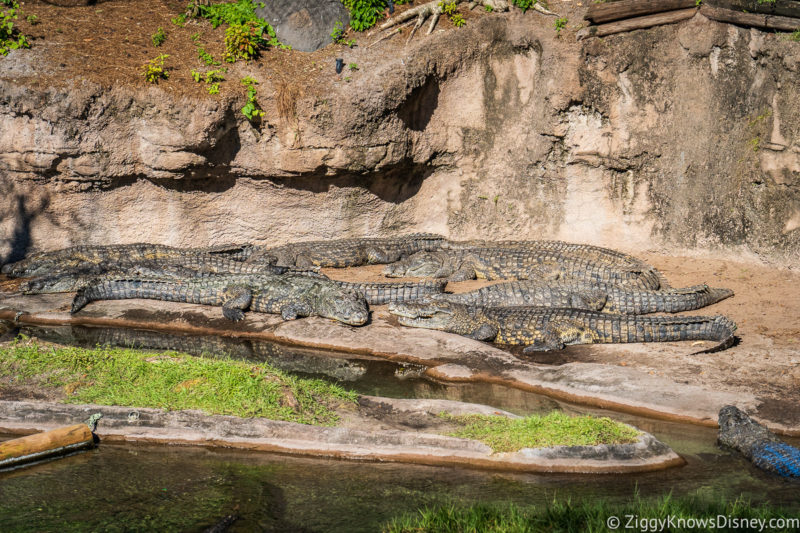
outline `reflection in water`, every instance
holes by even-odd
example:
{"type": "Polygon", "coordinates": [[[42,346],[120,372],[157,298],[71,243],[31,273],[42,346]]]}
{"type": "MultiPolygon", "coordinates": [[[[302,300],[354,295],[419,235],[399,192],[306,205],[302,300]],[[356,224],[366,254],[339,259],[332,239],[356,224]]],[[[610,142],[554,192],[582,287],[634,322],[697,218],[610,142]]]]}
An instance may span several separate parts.
{"type": "Polygon", "coordinates": [[[658,497],[670,492],[677,496],[699,492],[712,497],[730,499],[742,495],[755,503],[767,502],[800,511],[800,486],[757,470],[741,456],[716,447],[716,430],[573,406],[519,390],[492,384],[440,384],[421,377],[418,367],[369,358],[286,347],[262,341],[172,335],[152,332],[79,327],[24,329],[23,333],[52,341],[89,346],[107,344],[241,358],[267,362],[286,370],[343,381],[344,386],[368,394],[401,397],[444,398],[482,403],[524,414],[560,408],[566,411],[610,415],[654,434],[686,459],[688,465],[659,472],[611,476],[505,474],[465,469],[308,459],[232,450],[166,446],[102,444],[97,450],[15,471],[0,473],[0,523],[3,531],[113,531],[118,530],[201,531],[233,513],[239,516],[230,531],[376,531],[390,518],[428,505],[513,502],[520,505],[544,505],[555,497],[577,501],[599,497],[616,502],[628,501],[637,490],[644,497],[658,497]]]}

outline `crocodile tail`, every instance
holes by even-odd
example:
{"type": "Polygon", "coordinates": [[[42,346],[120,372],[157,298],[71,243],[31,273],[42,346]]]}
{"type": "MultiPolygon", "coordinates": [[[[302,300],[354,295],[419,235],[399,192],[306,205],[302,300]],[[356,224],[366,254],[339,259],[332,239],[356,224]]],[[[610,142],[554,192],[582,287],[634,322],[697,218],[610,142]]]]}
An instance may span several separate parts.
{"type": "Polygon", "coordinates": [[[719,315],[714,317],[710,326],[708,339],[717,341],[718,344],[708,349],[702,350],[694,353],[694,355],[706,353],[712,353],[724,350],[732,346],[735,341],[734,333],[737,328],[735,322],[724,316],[719,315]]]}
{"type": "Polygon", "coordinates": [[[75,314],[92,301],[87,295],[86,292],[88,285],[79,289],[73,299],[70,311],[70,314],[75,314]]]}
{"type": "Polygon", "coordinates": [[[795,447],[781,442],[767,441],[763,441],[752,450],[752,462],[758,467],[764,470],[772,472],[785,477],[796,477],[800,478],[800,449],[795,447]]]}

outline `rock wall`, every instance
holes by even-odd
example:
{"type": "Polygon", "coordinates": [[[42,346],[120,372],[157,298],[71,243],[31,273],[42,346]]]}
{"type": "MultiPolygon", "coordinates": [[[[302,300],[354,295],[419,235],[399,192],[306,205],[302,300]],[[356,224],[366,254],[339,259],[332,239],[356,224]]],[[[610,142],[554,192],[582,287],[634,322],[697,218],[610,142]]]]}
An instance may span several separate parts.
{"type": "Polygon", "coordinates": [[[457,238],[561,238],[635,250],[715,250],[724,254],[754,254],[785,265],[800,259],[800,46],[775,35],[709,21],[700,15],[683,23],[577,43],[536,27],[518,13],[474,19],[466,28],[430,36],[392,54],[363,49],[352,52],[361,72],[349,83],[320,80],[317,89],[297,96],[263,80],[259,94],[268,119],[257,127],[242,118],[237,99],[180,98],[160,89],[106,88],[75,80],[66,87],[39,88],[14,81],[15,72],[43,67],[32,51],[16,51],[0,64],[0,261],[14,259],[31,250],[74,244],[147,241],[186,245],[243,241],[280,244],[289,240],[391,234],[421,230],[438,232],[457,238]]]}

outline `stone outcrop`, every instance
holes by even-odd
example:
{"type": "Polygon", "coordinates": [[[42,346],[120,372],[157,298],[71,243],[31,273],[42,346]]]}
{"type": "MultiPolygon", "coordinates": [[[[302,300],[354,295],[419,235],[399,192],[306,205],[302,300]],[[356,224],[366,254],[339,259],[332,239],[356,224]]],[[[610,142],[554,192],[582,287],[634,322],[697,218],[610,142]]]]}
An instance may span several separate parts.
{"type": "Polygon", "coordinates": [[[161,88],[101,87],[85,80],[67,80],[64,87],[41,87],[14,80],[24,72],[48,72],[51,67],[36,48],[12,52],[0,65],[0,262],[17,259],[30,250],[59,248],[71,244],[149,241],[182,246],[246,241],[276,245],[292,240],[432,231],[456,238],[560,238],[632,250],[685,247],[754,254],[787,264],[800,258],[800,88],[796,82],[800,61],[800,45],[776,35],[710,21],[699,15],[682,23],[598,39],[558,38],[550,27],[518,12],[474,18],[465,28],[416,39],[405,50],[392,42],[346,51],[347,59],[360,65],[348,84],[325,69],[311,90],[288,94],[253,65],[240,67],[260,79],[259,99],[267,114],[262,125],[253,126],[239,112],[242,100],[180,97],[161,88]]]}

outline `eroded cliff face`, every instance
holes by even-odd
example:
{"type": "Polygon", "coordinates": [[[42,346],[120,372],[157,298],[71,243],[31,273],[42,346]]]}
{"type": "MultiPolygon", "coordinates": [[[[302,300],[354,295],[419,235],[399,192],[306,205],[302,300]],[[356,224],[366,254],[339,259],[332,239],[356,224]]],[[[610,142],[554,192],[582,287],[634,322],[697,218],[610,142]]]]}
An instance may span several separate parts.
{"type": "Polygon", "coordinates": [[[476,19],[463,29],[436,34],[390,53],[377,47],[352,52],[361,69],[351,82],[320,79],[315,91],[289,93],[263,76],[259,94],[267,120],[255,127],[240,114],[241,100],[178,97],[163,89],[107,88],[77,79],[64,87],[37,87],[15,79],[20,71],[49,68],[34,50],[14,52],[0,66],[0,259],[13,259],[33,249],[58,248],[72,244],[149,241],[183,246],[227,242],[283,243],[289,240],[434,231],[456,238],[561,238],[633,250],[695,248],[733,254],[752,253],[784,264],[800,259],[800,44],[772,34],[712,22],[699,15],[684,23],[599,39],[557,38],[552,30],[518,13],[476,19]]]}

